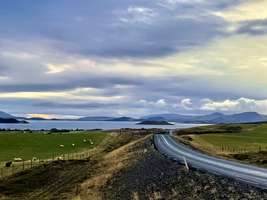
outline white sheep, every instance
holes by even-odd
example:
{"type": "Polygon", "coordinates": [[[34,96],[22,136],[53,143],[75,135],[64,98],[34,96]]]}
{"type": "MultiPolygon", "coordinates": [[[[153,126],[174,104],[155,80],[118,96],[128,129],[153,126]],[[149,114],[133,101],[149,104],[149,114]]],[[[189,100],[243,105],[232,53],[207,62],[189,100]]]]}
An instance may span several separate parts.
{"type": "Polygon", "coordinates": [[[59,160],[63,160],[63,158],[64,157],[60,156],[56,159],[59,160]]]}
{"type": "Polygon", "coordinates": [[[38,161],[38,158],[37,157],[33,157],[32,160],[33,161],[38,161]]]}
{"type": "Polygon", "coordinates": [[[63,148],[65,146],[63,145],[59,145],[59,147],[63,148]]]}
{"type": "Polygon", "coordinates": [[[14,158],[14,161],[17,162],[22,162],[24,160],[21,158],[14,158]]]}
{"type": "Polygon", "coordinates": [[[72,147],[75,147],[75,144],[72,144],[72,147]]]}
{"type": "Polygon", "coordinates": [[[88,141],[85,139],[83,139],[83,142],[86,143],[88,141]]]}

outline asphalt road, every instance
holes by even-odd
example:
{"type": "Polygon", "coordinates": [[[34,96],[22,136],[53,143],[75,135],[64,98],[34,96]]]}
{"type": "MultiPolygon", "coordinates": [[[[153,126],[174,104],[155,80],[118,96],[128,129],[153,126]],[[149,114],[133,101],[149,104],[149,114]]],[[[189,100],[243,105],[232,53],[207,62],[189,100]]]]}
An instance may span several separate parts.
{"type": "Polygon", "coordinates": [[[209,156],[194,150],[193,150],[186,146],[177,142],[169,135],[154,135],[154,143],[157,149],[163,154],[170,158],[185,164],[185,159],[190,168],[191,167],[206,171],[223,176],[229,177],[249,184],[263,189],[267,189],[267,169],[265,169],[253,166],[242,164],[235,162],[209,156]]]}

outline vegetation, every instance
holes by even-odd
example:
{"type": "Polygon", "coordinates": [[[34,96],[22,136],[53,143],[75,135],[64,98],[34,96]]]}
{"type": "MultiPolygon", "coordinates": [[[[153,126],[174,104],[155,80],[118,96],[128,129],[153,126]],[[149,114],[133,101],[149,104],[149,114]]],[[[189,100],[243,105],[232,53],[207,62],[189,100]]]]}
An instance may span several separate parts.
{"type": "Polygon", "coordinates": [[[16,131],[8,132],[10,131],[0,132],[0,161],[12,160],[15,158],[21,158],[25,160],[33,159],[31,158],[36,157],[42,159],[47,158],[51,158],[51,156],[56,155],[77,152],[95,147],[97,145],[106,137],[107,133],[99,131],[81,131],[63,132],[59,132],[51,131],[53,132],[41,131],[25,131],[27,132],[20,131],[16,131]]]}
{"type": "Polygon", "coordinates": [[[241,133],[239,132],[252,128],[250,127],[254,127],[256,125],[248,124],[230,124],[228,125],[224,124],[222,124],[220,125],[201,126],[192,128],[184,129],[183,129],[176,131],[176,135],[188,135],[195,134],[193,135],[206,134],[212,134],[223,133],[221,134],[228,133],[241,133]]]}
{"type": "Polygon", "coordinates": [[[187,129],[176,132],[176,135],[179,135],[179,140],[186,144],[190,145],[195,148],[210,154],[224,157],[239,160],[248,163],[254,164],[262,166],[267,166],[267,123],[255,123],[253,124],[246,124],[224,125],[216,125],[199,127],[187,129]]]}
{"type": "Polygon", "coordinates": [[[233,131],[233,126],[229,126],[229,130],[227,132],[227,128],[223,128],[221,133],[215,132],[217,133],[203,134],[199,135],[195,135],[192,137],[194,142],[204,146],[211,147],[219,151],[228,153],[253,152],[267,150],[267,124],[255,124],[253,125],[249,124],[244,125],[238,125],[239,129],[234,127],[237,131],[233,131]]]}

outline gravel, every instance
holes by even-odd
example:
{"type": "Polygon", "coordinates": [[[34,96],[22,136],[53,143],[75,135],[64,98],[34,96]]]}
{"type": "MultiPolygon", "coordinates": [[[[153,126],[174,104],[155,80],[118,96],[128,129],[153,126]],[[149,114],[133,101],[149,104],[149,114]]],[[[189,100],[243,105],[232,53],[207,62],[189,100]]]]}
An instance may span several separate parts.
{"type": "Polygon", "coordinates": [[[152,143],[152,140],[147,140],[144,145],[144,152],[139,155],[138,162],[129,168],[120,171],[102,188],[104,199],[137,199],[141,200],[150,199],[177,199],[190,200],[195,199],[199,200],[220,199],[231,199],[236,200],[240,199],[244,200],[249,199],[267,199],[267,191],[252,187],[234,180],[203,172],[192,169],[187,171],[184,166],[165,157],[155,150],[152,143]]]}

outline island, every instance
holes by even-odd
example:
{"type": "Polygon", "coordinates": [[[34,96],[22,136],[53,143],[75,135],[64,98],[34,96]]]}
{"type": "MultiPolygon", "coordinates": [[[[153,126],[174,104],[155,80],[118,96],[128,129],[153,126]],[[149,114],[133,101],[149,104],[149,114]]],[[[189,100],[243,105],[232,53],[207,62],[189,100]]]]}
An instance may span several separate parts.
{"type": "Polygon", "coordinates": [[[175,125],[166,121],[158,121],[147,120],[137,123],[137,125],[175,125]]]}

